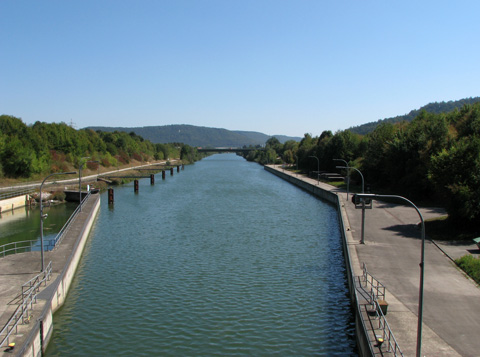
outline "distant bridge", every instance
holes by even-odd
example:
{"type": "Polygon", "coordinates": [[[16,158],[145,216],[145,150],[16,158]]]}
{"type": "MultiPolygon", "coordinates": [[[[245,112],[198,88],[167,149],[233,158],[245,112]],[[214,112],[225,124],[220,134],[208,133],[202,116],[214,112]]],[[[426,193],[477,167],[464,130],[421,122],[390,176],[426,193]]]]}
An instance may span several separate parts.
{"type": "Polygon", "coordinates": [[[239,148],[227,147],[229,148],[224,147],[210,148],[206,148],[198,147],[197,150],[199,152],[240,152],[247,153],[251,151],[258,150],[264,150],[264,148],[239,148]]]}

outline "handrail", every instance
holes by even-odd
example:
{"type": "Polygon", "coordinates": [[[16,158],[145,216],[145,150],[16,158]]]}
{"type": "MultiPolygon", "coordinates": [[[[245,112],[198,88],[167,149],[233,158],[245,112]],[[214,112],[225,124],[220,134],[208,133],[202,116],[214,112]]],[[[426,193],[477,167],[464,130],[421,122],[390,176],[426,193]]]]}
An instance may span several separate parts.
{"type": "Polygon", "coordinates": [[[46,269],[30,280],[26,283],[22,285],[22,303],[17,307],[9,320],[0,332],[0,336],[5,335],[0,342],[0,349],[6,342],[8,345],[10,336],[14,330],[17,334],[19,321],[22,320],[22,324],[29,323],[30,317],[28,313],[29,309],[33,309],[33,304],[36,303],[40,285],[48,280],[50,280],[52,272],[52,263],[51,260],[46,269]]]}
{"type": "MultiPolygon", "coordinates": [[[[80,205],[79,205],[72,214],[59,232],[53,241],[54,241],[53,246],[55,248],[60,244],[63,238],[65,233],[67,232],[78,215],[80,211],[80,205]]],[[[87,195],[83,198],[81,203],[82,205],[89,199],[91,195],[91,191],[89,191],[87,195]]]]}
{"type": "Polygon", "coordinates": [[[28,187],[30,188],[25,188],[18,190],[13,189],[13,190],[10,191],[0,192],[0,200],[4,200],[10,198],[26,195],[35,192],[37,188],[35,187],[28,187]]]}
{"type": "MultiPolygon", "coordinates": [[[[366,285],[370,284],[370,295],[371,299],[369,304],[374,306],[372,310],[375,313],[379,323],[378,329],[381,329],[383,341],[388,341],[387,344],[388,347],[387,352],[392,353],[396,356],[403,356],[403,353],[400,348],[388,323],[378,302],[380,296],[382,298],[379,300],[385,300],[385,286],[378,281],[368,272],[366,268],[366,264],[364,262],[363,267],[363,275],[364,281],[366,285]]],[[[381,337],[376,335],[376,338],[381,337]]]]}
{"type": "MultiPolygon", "coordinates": [[[[37,246],[39,242],[37,238],[34,240],[29,240],[13,242],[4,244],[0,246],[0,257],[4,257],[8,254],[15,254],[19,253],[32,251],[33,247],[37,246]]],[[[46,245],[44,245],[44,251],[50,251],[57,247],[61,242],[65,233],[68,231],[79,212],[79,207],[77,207],[59,232],[55,238],[48,240],[46,245]]],[[[92,192],[89,192],[82,201],[83,205],[90,197],[92,192]]]]}
{"type": "Polygon", "coordinates": [[[364,280],[368,287],[369,284],[370,286],[372,291],[376,291],[375,296],[381,297],[381,300],[385,300],[385,286],[379,282],[376,278],[367,271],[365,262],[364,264],[363,262],[363,276],[364,280]]]}

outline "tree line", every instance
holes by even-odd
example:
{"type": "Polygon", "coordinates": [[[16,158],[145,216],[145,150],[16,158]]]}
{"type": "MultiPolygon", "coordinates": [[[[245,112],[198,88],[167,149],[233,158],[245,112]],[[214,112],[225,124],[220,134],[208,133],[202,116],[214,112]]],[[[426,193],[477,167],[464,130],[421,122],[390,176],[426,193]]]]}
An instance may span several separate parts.
{"type": "MultiPolygon", "coordinates": [[[[386,193],[402,195],[410,199],[439,204],[447,209],[450,222],[473,227],[480,217],[480,102],[445,113],[430,113],[423,110],[412,122],[382,123],[370,133],[365,135],[356,134],[349,130],[334,132],[324,130],[318,138],[306,133],[300,142],[288,141],[281,145],[274,137],[268,140],[264,151],[254,150],[245,155],[246,159],[264,164],[271,163],[283,163],[295,165],[304,172],[317,171],[317,161],[313,156],[319,159],[320,171],[338,172],[339,162],[332,159],[342,159],[363,173],[366,185],[374,193],[386,193]]],[[[355,170],[350,170],[352,179],[359,181],[359,176],[355,170]]]]}
{"type": "Polygon", "coordinates": [[[167,160],[171,158],[179,158],[190,163],[200,158],[195,148],[180,143],[156,144],[144,139],[133,132],[105,132],[88,129],[77,130],[64,123],[46,123],[37,121],[32,125],[27,125],[19,118],[8,115],[0,115],[0,177],[13,178],[31,178],[48,173],[69,171],[73,167],[78,167],[82,157],[89,157],[89,161],[98,161],[103,167],[115,167],[127,164],[134,160],[140,162],[144,162],[152,160],[167,160]]]}

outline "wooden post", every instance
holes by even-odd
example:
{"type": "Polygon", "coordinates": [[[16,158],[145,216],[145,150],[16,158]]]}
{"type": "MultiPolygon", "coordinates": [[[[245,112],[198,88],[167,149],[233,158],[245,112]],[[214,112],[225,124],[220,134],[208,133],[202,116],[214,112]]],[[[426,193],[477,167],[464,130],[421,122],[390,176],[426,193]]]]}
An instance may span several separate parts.
{"type": "Polygon", "coordinates": [[[108,191],[108,202],[109,204],[113,204],[114,202],[114,192],[113,188],[109,188],[108,191]]]}
{"type": "Polygon", "coordinates": [[[180,172],[180,167],[181,166],[177,165],[177,173],[180,172]]]}
{"type": "Polygon", "coordinates": [[[165,170],[162,170],[162,178],[164,181],[166,177],[166,173],[165,170]]]}
{"type": "Polygon", "coordinates": [[[150,181],[151,185],[154,185],[155,183],[155,179],[154,174],[151,174],[150,177],[150,181]]]}
{"type": "Polygon", "coordinates": [[[171,176],[173,176],[174,172],[173,167],[171,167],[170,170],[171,176]]]}
{"type": "Polygon", "coordinates": [[[138,180],[134,180],[134,192],[137,193],[138,193],[139,189],[139,187],[138,180]]]}

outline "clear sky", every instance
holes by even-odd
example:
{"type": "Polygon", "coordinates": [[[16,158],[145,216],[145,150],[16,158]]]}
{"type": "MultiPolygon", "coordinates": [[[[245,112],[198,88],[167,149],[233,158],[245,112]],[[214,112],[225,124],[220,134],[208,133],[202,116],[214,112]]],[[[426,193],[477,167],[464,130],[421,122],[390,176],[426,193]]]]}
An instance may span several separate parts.
{"type": "Polygon", "coordinates": [[[396,1],[340,0],[125,0],[0,0],[0,113],[20,117],[27,125],[37,121],[73,123],[76,128],[91,126],[142,126],[184,124],[296,136],[309,133],[317,137],[324,130],[336,131],[384,118],[405,114],[430,102],[456,100],[480,95],[480,1],[408,0],[396,1]]]}

